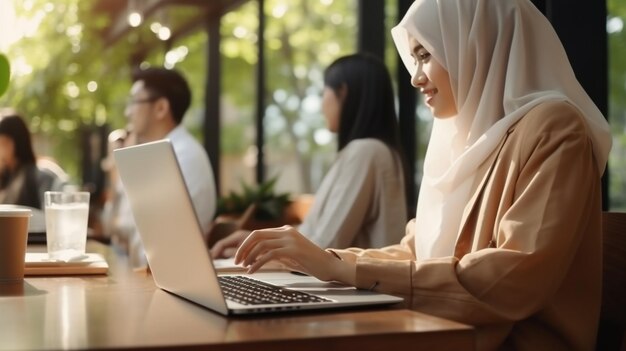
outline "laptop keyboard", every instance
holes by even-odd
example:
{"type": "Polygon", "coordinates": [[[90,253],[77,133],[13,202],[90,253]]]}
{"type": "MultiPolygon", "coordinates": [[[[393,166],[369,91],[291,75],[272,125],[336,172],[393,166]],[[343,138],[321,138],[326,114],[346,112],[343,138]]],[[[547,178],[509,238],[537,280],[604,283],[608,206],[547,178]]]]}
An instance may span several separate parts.
{"type": "Polygon", "coordinates": [[[271,304],[307,303],[320,302],[331,302],[331,300],[303,292],[291,290],[243,276],[219,276],[218,279],[224,295],[228,299],[244,305],[271,304]]]}

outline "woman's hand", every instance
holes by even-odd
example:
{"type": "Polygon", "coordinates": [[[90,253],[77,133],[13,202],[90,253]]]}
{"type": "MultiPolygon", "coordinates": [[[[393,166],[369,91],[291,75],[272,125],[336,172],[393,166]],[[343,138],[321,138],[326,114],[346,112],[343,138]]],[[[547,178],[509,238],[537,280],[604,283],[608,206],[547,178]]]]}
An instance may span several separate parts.
{"type": "Polygon", "coordinates": [[[334,280],[353,285],[355,281],[355,265],[341,260],[333,254],[322,249],[309,240],[291,226],[285,226],[278,228],[273,228],[253,231],[244,241],[235,254],[235,263],[248,267],[248,273],[253,273],[267,263],[273,260],[279,261],[291,269],[300,271],[326,281],[334,280]]]}
{"type": "Polygon", "coordinates": [[[219,258],[229,258],[235,255],[237,249],[249,235],[251,231],[243,230],[237,230],[226,237],[216,242],[210,250],[211,257],[214,259],[219,258]]]}

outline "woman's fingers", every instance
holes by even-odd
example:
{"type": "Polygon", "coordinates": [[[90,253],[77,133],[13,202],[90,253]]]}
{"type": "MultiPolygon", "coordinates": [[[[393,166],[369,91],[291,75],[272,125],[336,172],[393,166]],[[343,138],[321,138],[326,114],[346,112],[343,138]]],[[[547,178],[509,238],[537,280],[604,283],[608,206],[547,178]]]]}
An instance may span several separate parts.
{"type": "Polygon", "coordinates": [[[210,250],[211,256],[213,259],[222,258],[228,258],[233,256],[237,249],[237,246],[224,242],[220,241],[215,244],[214,245],[210,250]]]}
{"type": "Polygon", "coordinates": [[[250,254],[250,251],[259,243],[272,238],[281,236],[284,227],[279,228],[274,228],[268,229],[256,230],[251,233],[247,237],[241,244],[235,255],[235,263],[238,264],[242,263],[250,254]]]}
{"type": "Polygon", "coordinates": [[[246,257],[243,262],[243,266],[248,266],[256,262],[260,256],[264,255],[274,250],[285,246],[285,242],[282,238],[278,237],[271,237],[260,241],[256,242],[254,246],[250,248],[248,252],[246,257]]]}
{"type": "Polygon", "coordinates": [[[285,239],[294,234],[289,232],[292,231],[299,235],[292,227],[284,226],[283,227],[260,230],[253,231],[240,246],[235,255],[235,263],[240,264],[242,262],[244,266],[251,264],[257,260],[257,256],[263,252],[271,248],[275,248],[282,245],[284,245],[289,241],[276,241],[274,240],[285,239]]]}
{"type": "Polygon", "coordinates": [[[241,264],[247,258],[251,249],[254,248],[255,244],[260,240],[259,237],[263,237],[265,232],[269,230],[255,230],[245,239],[239,247],[235,255],[235,264],[241,264]]]}
{"type": "Polygon", "coordinates": [[[335,275],[330,270],[327,264],[329,260],[334,260],[335,258],[317,246],[292,227],[277,228],[253,231],[240,246],[235,255],[235,263],[248,267],[248,272],[252,273],[258,270],[265,264],[271,261],[279,261],[284,263],[291,269],[295,269],[314,276],[325,277],[335,275]]]}
{"type": "Polygon", "coordinates": [[[258,255],[256,260],[250,265],[248,267],[247,273],[254,273],[264,265],[271,261],[276,260],[280,257],[281,253],[284,249],[279,247],[268,251],[263,252],[262,254],[258,255]]]}
{"type": "Polygon", "coordinates": [[[243,242],[235,254],[235,263],[240,264],[248,268],[248,273],[253,273],[257,271],[264,265],[271,261],[280,261],[290,269],[297,270],[311,275],[323,280],[333,280],[345,276],[345,281],[354,282],[354,267],[345,267],[342,274],[342,261],[337,259],[334,255],[320,248],[292,227],[281,227],[254,231],[243,242]]]}
{"type": "Polygon", "coordinates": [[[222,257],[226,258],[230,258],[234,256],[237,250],[237,247],[227,247],[229,248],[225,248],[222,252],[222,257]]]}
{"type": "Polygon", "coordinates": [[[223,251],[225,250],[225,246],[224,239],[223,239],[214,244],[212,248],[210,250],[211,257],[214,259],[223,257],[223,251]]]}
{"type": "Polygon", "coordinates": [[[225,238],[220,240],[214,244],[210,251],[212,258],[232,257],[234,253],[241,244],[249,234],[249,232],[244,230],[240,230],[233,233],[225,238]]]}

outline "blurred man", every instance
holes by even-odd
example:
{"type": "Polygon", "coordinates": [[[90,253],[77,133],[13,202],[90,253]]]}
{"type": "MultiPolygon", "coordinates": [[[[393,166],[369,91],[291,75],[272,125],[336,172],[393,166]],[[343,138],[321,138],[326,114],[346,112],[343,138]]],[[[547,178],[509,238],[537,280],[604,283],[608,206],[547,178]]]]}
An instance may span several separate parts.
{"type": "Polygon", "coordinates": [[[189,192],[191,196],[197,217],[204,233],[206,233],[215,214],[217,201],[214,177],[207,153],[201,145],[181,124],[183,117],[191,102],[191,92],[185,79],[178,71],[161,68],[150,68],[136,71],[133,76],[133,84],[130,91],[130,96],[125,110],[125,114],[129,121],[129,127],[134,134],[138,144],[166,138],[171,140],[189,192]]]}

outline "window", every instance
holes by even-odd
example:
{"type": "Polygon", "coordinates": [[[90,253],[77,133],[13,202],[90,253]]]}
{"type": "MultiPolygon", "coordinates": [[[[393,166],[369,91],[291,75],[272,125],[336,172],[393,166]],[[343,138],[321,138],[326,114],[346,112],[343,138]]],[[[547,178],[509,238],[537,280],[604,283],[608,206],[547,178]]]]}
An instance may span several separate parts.
{"type": "Polygon", "coordinates": [[[611,211],[626,211],[626,59],[626,32],[623,27],[626,19],[626,3],[619,0],[607,0],[607,7],[608,11],[607,22],[609,69],[609,113],[608,118],[611,126],[613,137],[613,145],[609,159],[609,203],[611,211]]]}

